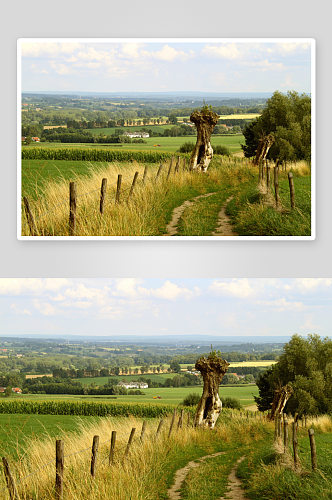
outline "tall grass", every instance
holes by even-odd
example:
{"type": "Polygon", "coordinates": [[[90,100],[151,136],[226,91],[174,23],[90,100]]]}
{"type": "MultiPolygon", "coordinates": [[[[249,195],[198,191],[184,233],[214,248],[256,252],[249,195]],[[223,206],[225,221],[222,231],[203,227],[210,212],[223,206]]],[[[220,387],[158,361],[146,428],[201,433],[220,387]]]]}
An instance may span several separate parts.
{"type": "MultiPolygon", "coordinates": [[[[177,430],[175,425],[172,435],[168,438],[170,418],[165,419],[163,429],[156,440],[157,420],[149,420],[143,444],[139,440],[142,422],[133,418],[115,419],[105,417],[98,422],[80,422],[75,433],[66,433],[59,428],[57,438],[64,441],[65,464],[64,477],[64,500],[80,500],[87,498],[94,500],[154,500],[167,498],[167,490],[172,484],[175,471],[185,465],[191,460],[240,444],[245,446],[262,437],[262,425],[257,421],[238,418],[231,420],[226,411],[224,418],[219,419],[217,427],[212,431],[186,426],[186,419],[182,429],[177,430]],[[92,478],[90,473],[91,447],[94,434],[100,437],[99,445],[96,476],[92,478]],[[117,434],[114,464],[110,467],[108,463],[110,444],[111,430],[116,430],[117,434]],[[132,427],[136,428],[136,435],[128,458],[124,461],[124,452],[132,427]]],[[[21,498],[25,500],[54,499],[55,465],[55,439],[46,434],[41,438],[31,439],[28,443],[24,454],[18,459],[10,464],[21,498]],[[23,478],[19,483],[18,478],[23,478]]],[[[6,486],[2,477],[0,489],[6,486]]]]}
{"type": "MultiPolygon", "coordinates": [[[[182,164],[178,173],[174,174],[174,166],[170,176],[167,181],[169,163],[165,164],[157,182],[156,176],[159,164],[150,165],[146,181],[143,186],[142,180],[145,166],[138,162],[104,164],[98,167],[90,163],[88,169],[88,174],[84,176],[73,174],[71,181],[76,181],[78,198],[77,203],[77,211],[76,234],[82,236],[145,236],[162,235],[165,231],[166,224],[174,207],[191,197],[208,192],[218,186],[220,190],[226,178],[235,185],[241,182],[248,174],[249,170],[243,165],[239,164],[235,166],[230,162],[220,165],[220,160],[215,160],[214,165],[209,170],[207,175],[198,175],[182,170],[182,164]],[[99,212],[99,206],[101,182],[103,178],[107,178],[108,183],[105,210],[103,216],[99,212]],[[118,174],[122,175],[121,197],[120,204],[115,204],[117,182],[118,174]],[[131,201],[127,203],[130,188],[136,170],[139,175],[131,201]]],[[[68,179],[63,178],[55,181],[50,181],[41,188],[42,192],[33,208],[37,226],[38,234],[44,236],[65,236],[69,234],[69,183],[68,179]]],[[[29,235],[29,229],[22,209],[22,235],[29,235]]]]}
{"type": "MultiPolygon", "coordinates": [[[[268,197],[263,194],[265,186],[257,186],[258,172],[244,161],[214,157],[206,174],[193,174],[187,170],[183,172],[182,163],[178,173],[174,174],[174,167],[168,179],[169,162],[164,163],[163,171],[156,182],[156,176],[160,163],[150,164],[147,177],[144,186],[142,181],[145,165],[136,161],[116,163],[87,164],[87,175],[73,174],[70,179],[64,177],[49,181],[36,186],[37,198],[32,204],[32,210],[36,221],[38,236],[69,236],[69,181],[75,181],[77,185],[77,203],[76,236],[163,236],[166,231],[166,224],[170,221],[172,210],[187,200],[202,194],[216,192],[216,195],[207,200],[200,200],[196,208],[190,209],[190,224],[187,228],[180,226],[180,235],[209,235],[217,225],[219,208],[229,194],[236,194],[228,209],[238,235],[309,235],[311,230],[310,224],[311,206],[309,167],[304,161],[291,166],[296,182],[296,209],[291,211],[287,206],[289,202],[289,192],[287,175],[280,171],[279,180],[281,203],[281,209],[275,210],[272,194],[268,197]],[[101,181],[105,177],[108,183],[104,215],[100,214],[99,208],[101,181]],[[120,204],[115,204],[117,180],[119,174],[123,175],[120,204]],[[127,204],[130,187],[136,170],[139,174],[132,198],[127,204]],[[202,217],[202,206],[207,203],[209,218],[202,217]]],[[[22,204],[22,236],[29,236],[30,232],[22,204]]]]}

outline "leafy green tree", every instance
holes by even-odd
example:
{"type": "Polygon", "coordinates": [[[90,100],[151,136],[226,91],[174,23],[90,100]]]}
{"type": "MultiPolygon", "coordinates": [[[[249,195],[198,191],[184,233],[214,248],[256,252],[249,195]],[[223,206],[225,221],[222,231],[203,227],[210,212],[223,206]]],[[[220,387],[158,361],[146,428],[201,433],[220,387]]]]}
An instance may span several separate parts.
{"type": "Polygon", "coordinates": [[[287,403],[285,411],[297,412],[301,415],[306,414],[327,413],[332,412],[332,340],[328,338],[321,339],[318,335],[313,334],[305,338],[295,334],[284,347],[284,352],[280,357],[278,363],[258,377],[257,383],[259,390],[259,397],[255,398],[260,410],[269,409],[275,390],[289,383],[293,387],[294,393],[287,403]]]}
{"type": "Polygon", "coordinates": [[[311,154],[311,97],[305,94],[300,95],[294,91],[288,91],[286,95],[277,90],[267,101],[261,116],[244,127],[243,134],[247,143],[241,146],[246,157],[251,157],[255,156],[259,140],[264,135],[272,134],[275,138],[275,142],[269,151],[267,158],[293,161],[303,159],[310,160],[311,154]]]}
{"type": "Polygon", "coordinates": [[[6,398],[7,397],[8,397],[12,396],[13,392],[12,394],[12,387],[8,386],[7,386],[4,393],[6,398]]]}
{"type": "Polygon", "coordinates": [[[179,363],[175,361],[173,361],[170,363],[170,367],[171,371],[178,373],[182,372],[181,371],[181,367],[179,363]]]}

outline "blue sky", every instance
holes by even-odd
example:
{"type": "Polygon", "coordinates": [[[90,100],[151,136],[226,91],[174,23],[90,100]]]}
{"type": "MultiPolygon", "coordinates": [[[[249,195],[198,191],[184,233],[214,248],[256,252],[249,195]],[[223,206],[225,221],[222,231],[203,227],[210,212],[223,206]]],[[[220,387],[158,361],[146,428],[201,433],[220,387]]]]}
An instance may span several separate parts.
{"type": "Polygon", "coordinates": [[[227,279],[139,279],[133,278],[113,279],[24,278],[20,279],[1,278],[0,283],[0,336],[35,334],[57,337],[64,335],[85,335],[89,340],[96,336],[128,335],[131,339],[137,336],[182,335],[210,335],[223,337],[252,336],[290,336],[296,333],[305,336],[313,332],[323,337],[332,335],[332,279],[320,278],[274,279],[270,278],[254,279],[245,278],[227,279]]]}
{"type": "Polygon", "coordinates": [[[300,93],[311,92],[311,48],[310,41],[292,39],[269,42],[260,40],[247,41],[214,39],[195,42],[186,39],[155,41],[139,39],[126,40],[126,43],[76,39],[62,40],[30,40],[21,40],[22,69],[22,91],[64,91],[115,92],[152,92],[175,91],[224,92],[267,92],[295,90],[300,93]]]}

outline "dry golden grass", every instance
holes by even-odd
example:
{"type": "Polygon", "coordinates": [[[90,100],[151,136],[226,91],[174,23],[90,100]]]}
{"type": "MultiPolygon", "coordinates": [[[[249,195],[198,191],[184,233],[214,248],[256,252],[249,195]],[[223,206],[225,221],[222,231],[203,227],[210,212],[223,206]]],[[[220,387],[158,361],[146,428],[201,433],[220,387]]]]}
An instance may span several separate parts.
{"type": "MultiPolygon", "coordinates": [[[[207,179],[210,184],[219,184],[225,179],[233,185],[241,184],[248,174],[248,170],[244,163],[239,163],[235,166],[232,160],[224,160],[223,165],[218,158],[214,162],[215,168],[209,168],[208,176],[190,173],[181,169],[175,176],[174,171],[174,165],[170,176],[167,181],[169,165],[165,165],[157,181],[156,176],[159,165],[150,165],[144,186],[142,182],[145,166],[134,162],[130,163],[108,164],[98,168],[91,163],[88,175],[83,176],[73,175],[71,181],[75,181],[77,186],[77,203],[76,236],[154,236],[160,234],[160,229],[166,225],[166,211],[165,198],[168,193],[173,192],[178,196],[182,189],[193,186],[199,194],[206,192],[207,179]],[[101,183],[103,178],[107,178],[107,191],[104,214],[100,214],[99,208],[101,183]],[[121,198],[119,204],[115,204],[116,191],[118,174],[122,174],[121,198]],[[131,185],[136,170],[139,174],[131,200],[127,203],[131,185]]],[[[42,236],[69,236],[69,180],[63,178],[62,180],[50,181],[43,190],[43,194],[33,206],[38,234],[42,236]]],[[[22,210],[22,235],[30,235],[25,216],[22,210]]]]}

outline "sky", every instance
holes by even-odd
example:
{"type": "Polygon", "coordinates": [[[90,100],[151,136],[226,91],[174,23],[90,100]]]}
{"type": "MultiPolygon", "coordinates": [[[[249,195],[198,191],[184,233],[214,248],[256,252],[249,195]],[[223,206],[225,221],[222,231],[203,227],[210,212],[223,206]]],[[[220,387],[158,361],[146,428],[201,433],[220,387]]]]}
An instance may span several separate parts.
{"type": "Polygon", "coordinates": [[[311,47],[310,40],[284,39],[269,42],[258,39],[247,41],[239,39],[206,39],[198,41],[187,39],[169,40],[128,39],[125,44],[118,41],[68,39],[22,39],[20,43],[22,63],[22,92],[41,91],[126,92],[156,92],[179,91],[216,92],[267,92],[295,90],[300,93],[311,93],[311,47]]]}
{"type": "Polygon", "coordinates": [[[115,336],[149,336],[153,339],[165,335],[207,335],[223,337],[252,336],[291,336],[296,333],[303,336],[314,333],[322,337],[332,336],[332,279],[320,278],[273,279],[268,278],[256,279],[243,278],[229,279],[138,279],[134,278],[114,279],[24,278],[18,279],[0,278],[0,336],[25,335],[35,334],[58,339],[63,335],[86,336],[87,340],[93,340],[94,335],[103,336],[110,340],[115,336]]]}

